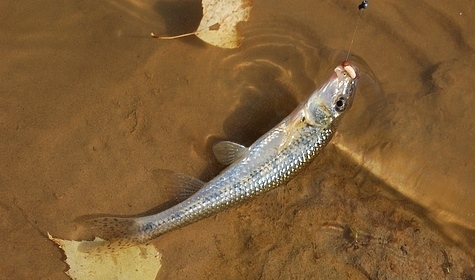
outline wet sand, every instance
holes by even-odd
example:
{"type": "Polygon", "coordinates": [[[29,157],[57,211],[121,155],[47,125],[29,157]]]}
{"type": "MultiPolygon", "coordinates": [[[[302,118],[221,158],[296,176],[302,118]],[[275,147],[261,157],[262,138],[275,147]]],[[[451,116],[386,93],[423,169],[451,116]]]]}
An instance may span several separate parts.
{"type": "MultiPolygon", "coordinates": [[[[66,279],[64,258],[57,246],[46,238],[46,231],[63,238],[79,237],[75,219],[88,214],[135,215],[157,211],[170,195],[162,188],[158,170],[167,169],[209,180],[223,168],[212,157],[210,146],[221,138],[248,145],[287,115],[327,75],[350,42],[357,19],[356,2],[300,1],[298,7],[291,1],[278,1],[271,5],[256,0],[249,22],[241,26],[246,39],[239,50],[224,50],[209,46],[194,37],[162,42],[149,38],[148,33],[173,35],[191,31],[198,26],[202,11],[198,1],[127,1],[72,2],[42,1],[34,3],[0,2],[1,21],[0,145],[1,229],[0,279],[66,279]]],[[[475,171],[475,147],[473,66],[475,38],[475,4],[464,1],[406,1],[372,3],[362,15],[352,51],[366,61],[379,81],[379,87],[366,76],[351,112],[346,117],[336,137],[312,165],[288,185],[242,205],[158,238],[153,244],[164,254],[160,279],[474,279],[475,245],[475,171]]]]}

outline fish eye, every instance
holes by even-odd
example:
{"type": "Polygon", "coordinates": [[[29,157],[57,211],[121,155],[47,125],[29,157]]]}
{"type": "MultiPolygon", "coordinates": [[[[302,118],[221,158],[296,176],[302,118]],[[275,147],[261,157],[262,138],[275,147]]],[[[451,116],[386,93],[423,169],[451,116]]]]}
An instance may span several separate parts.
{"type": "Polygon", "coordinates": [[[339,97],[335,103],[335,108],[337,112],[341,112],[345,110],[346,108],[346,100],[342,97],[340,97],[340,99],[339,97]]]}

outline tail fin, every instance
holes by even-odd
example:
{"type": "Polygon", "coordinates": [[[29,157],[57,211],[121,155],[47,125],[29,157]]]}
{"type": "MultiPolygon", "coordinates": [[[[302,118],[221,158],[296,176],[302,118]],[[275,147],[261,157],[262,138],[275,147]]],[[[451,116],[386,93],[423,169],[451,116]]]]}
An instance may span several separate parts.
{"type": "Polygon", "coordinates": [[[89,229],[91,233],[106,240],[118,239],[129,238],[137,234],[139,227],[135,222],[134,218],[103,217],[102,217],[90,219],[83,222],[84,225],[89,229]]]}
{"type": "Polygon", "coordinates": [[[136,222],[134,218],[103,217],[85,220],[81,222],[85,227],[87,232],[101,238],[100,239],[82,244],[78,249],[83,252],[93,253],[112,252],[120,249],[145,243],[140,238],[140,225],[136,222]]]}

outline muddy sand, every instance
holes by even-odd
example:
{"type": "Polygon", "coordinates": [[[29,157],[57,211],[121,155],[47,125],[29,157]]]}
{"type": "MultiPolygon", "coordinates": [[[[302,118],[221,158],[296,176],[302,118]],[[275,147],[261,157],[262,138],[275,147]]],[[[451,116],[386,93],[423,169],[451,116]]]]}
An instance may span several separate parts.
{"type": "MultiPolygon", "coordinates": [[[[5,0],[0,3],[1,72],[0,93],[0,232],[0,279],[67,279],[63,253],[46,236],[46,231],[63,238],[77,238],[76,218],[86,215],[137,215],[157,212],[170,196],[161,185],[160,170],[167,169],[208,180],[223,170],[210,153],[212,144],[223,139],[249,145],[286,115],[317,86],[348,49],[358,16],[356,1],[256,1],[249,22],[241,25],[245,39],[240,49],[226,50],[210,46],[193,37],[161,42],[148,37],[150,33],[173,35],[193,31],[199,24],[201,13],[200,1],[48,1],[26,2],[5,0]]],[[[365,74],[353,106],[332,142],[306,170],[285,187],[154,240],[154,244],[164,256],[158,279],[475,279],[475,235],[475,107],[473,75],[475,36],[475,3],[471,1],[400,1],[371,1],[368,9],[363,11],[351,52],[363,58],[374,72],[374,79],[365,74]]]]}

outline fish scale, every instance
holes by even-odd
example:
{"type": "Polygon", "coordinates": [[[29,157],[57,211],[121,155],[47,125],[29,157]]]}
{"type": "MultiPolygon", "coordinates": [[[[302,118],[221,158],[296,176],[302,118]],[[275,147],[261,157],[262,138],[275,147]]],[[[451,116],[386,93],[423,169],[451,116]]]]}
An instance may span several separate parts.
{"type": "Polygon", "coordinates": [[[351,105],[353,100],[359,75],[357,68],[351,65],[347,60],[340,65],[336,67],[332,76],[318,88],[286,118],[275,127],[262,136],[248,148],[233,143],[225,144],[232,146],[226,152],[243,149],[244,153],[238,153],[239,157],[235,158],[233,162],[217,176],[209,182],[204,184],[201,189],[182,202],[158,214],[136,218],[124,218],[108,217],[93,219],[88,222],[89,226],[101,237],[109,240],[106,244],[106,249],[144,243],[173,230],[210,216],[232,206],[269,191],[288,182],[304,167],[309,164],[326,145],[330,141],[341,118],[351,105]]]}
{"type": "MultiPolygon", "coordinates": [[[[326,144],[332,134],[330,129],[323,130],[307,126],[296,132],[304,136],[297,138],[296,143],[292,143],[277,156],[277,153],[268,155],[272,159],[259,166],[255,166],[251,160],[244,160],[231,166],[221,174],[222,178],[234,178],[229,180],[216,179],[209,182],[204,188],[184,202],[161,213],[157,216],[144,219],[140,221],[143,226],[139,231],[143,233],[138,240],[147,240],[154,236],[158,236],[172,230],[219,212],[224,209],[251,198],[257,195],[271,190],[287,182],[302,168],[311,161],[326,144]]],[[[250,146],[250,150],[267,150],[269,147],[258,140],[254,146],[250,146]]],[[[249,159],[253,156],[250,152],[249,159]]],[[[268,136],[264,135],[264,139],[268,136]]]]}

